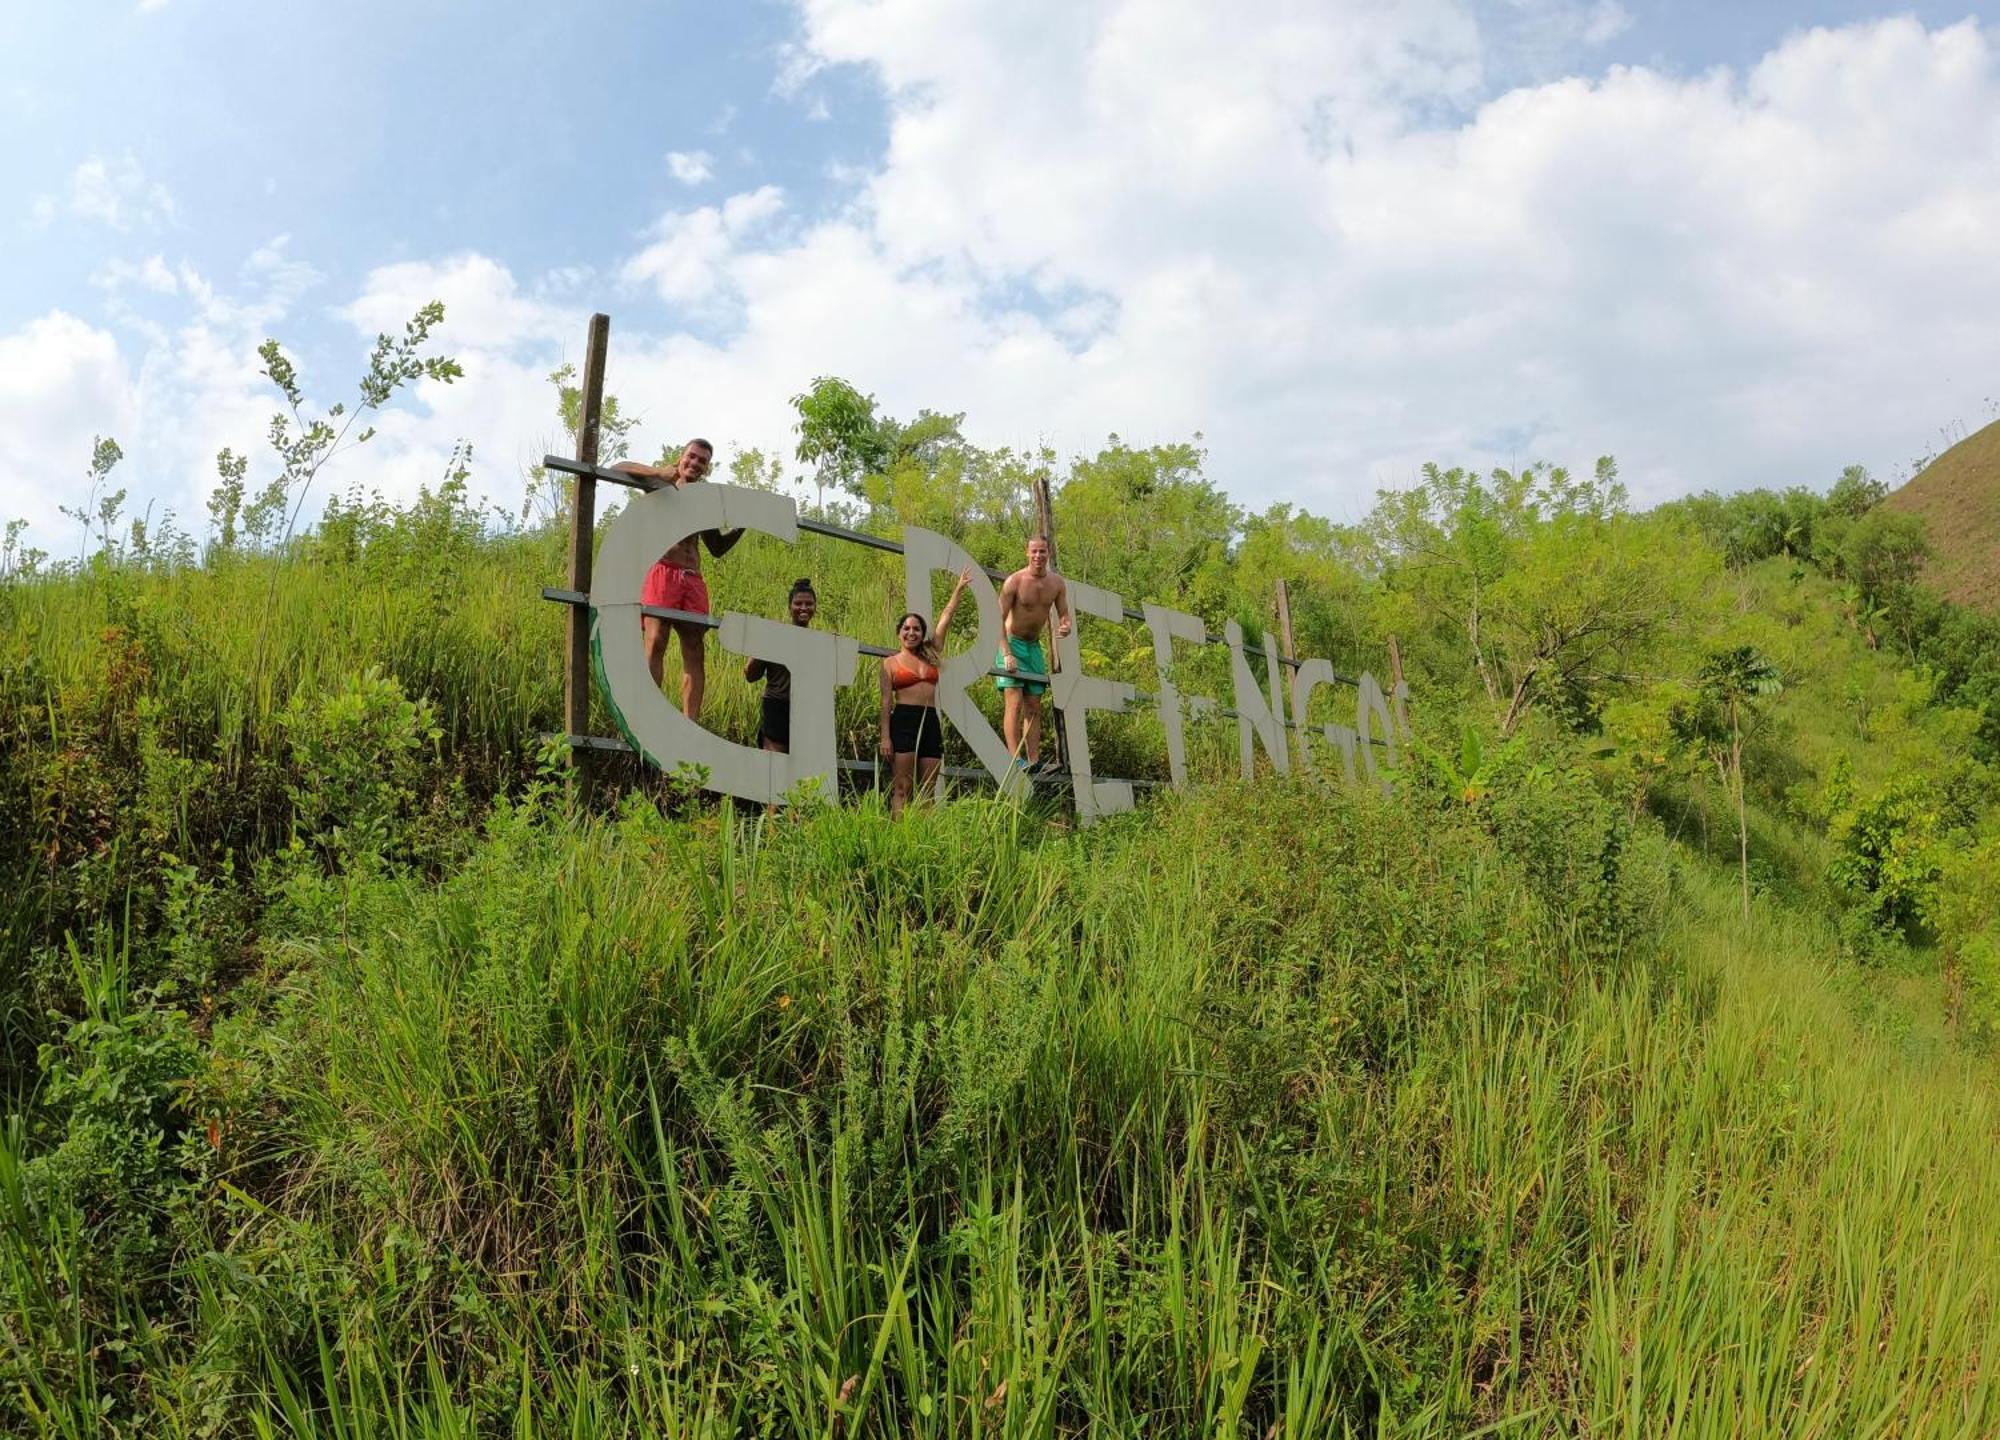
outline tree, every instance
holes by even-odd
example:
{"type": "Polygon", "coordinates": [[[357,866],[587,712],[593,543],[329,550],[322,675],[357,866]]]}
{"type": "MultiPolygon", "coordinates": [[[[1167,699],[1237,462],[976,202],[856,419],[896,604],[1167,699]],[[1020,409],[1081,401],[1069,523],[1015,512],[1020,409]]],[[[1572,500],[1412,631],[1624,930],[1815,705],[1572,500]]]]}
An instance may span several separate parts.
{"type": "Polygon", "coordinates": [[[1937,603],[1936,619],[1927,626],[1916,659],[1936,675],[1941,699],[1980,712],[1976,754],[1989,764],[2000,758],[2000,618],[1942,602],[1937,603]]]}
{"type": "Polygon", "coordinates": [[[1381,495],[1367,525],[1382,550],[1382,568],[1391,588],[1408,595],[1433,624],[1463,631],[1467,655],[1491,706],[1500,709],[1499,689],[1488,660],[1489,643],[1482,633],[1487,592],[1512,565],[1512,547],[1535,516],[1532,486],[1535,471],[1494,471],[1490,487],[1471,471],[1426,464],[1422,483],[1408,492],[1381,495]]]}
{"type": "Polygon", "coordinates": [[[1828,493],[1826,505],[1830,511],[1856,520],[1882,501],[1888,493],[1888,485],[1874,479],[1865,467],[1860,465],[1850,465],[1845,468],[1828,493]]]}
{"type": "MultiPolygon", "coordinates": [[[[526,490],[521,515],[521,523],[552,524],[567,514],[574,481],[568,476],[552,477],[546,467],[538,463],[528,469],[526,490]]],[[[600,404],[598,463],[609,466],[629,457],[629,434],[640,424],[640,418],[623,412],[618,396],[605,394],[600,404]]],[[[582,388],[574,382],[578,374],[573,364],[565,363],[546,377],[557,392],[557,418],[562,427],[570,453],[574,453],[582,419],[582,388]]]]}
{"type": "Polygon", "coordinates": [[[243,506],[248,457],[236,454],[226,446],[216,457],[218,483],[210,495],[208,505],[214,539],[211,554],[231,553],[236,547],[238,522],[243,506]]]}
{"type": "Polygon", "coordinates": [[[93,523],[97,526],[100,540],[100,552],[110,559],[115,546],[110,534],[128,492],[123,488],[100,495],[112,471],[123,459],[123,452],[115,440],[107,437],[94,437],[91,461],[87,472],[88,486],[84,504],[74,507],[59,504],[59,512],[78,522],[83,532],[79,545],[78,563],[82,563],[93,523]]]}
{"type": "Polygon", "coordinates": [[[762,449],[755,447],[735,453],[729,464],[730,484],[775,493],[782,489],[784,478],[784,462],[779,455],[766,455],[762,449]]]}
{"type": "Polygon", "coordinates": [[[1833,558],[1838,574],[1858,587],[1862,601],[1861,614],[1866,618],[1865,637],[1871,649],[1878,645],[1878,625],[1886,625],[1900,635],[1908,652],[1914,654],[1917,641],[1916,622],[1921,602],[1917,584],[1923,564],[1931,552],[1921,517],[1875,508],[1836,532],[1836,548],[1833,558]]]}
{"type": "Polygon", "coordinates": [[[24,538],[28,521],[16,518],[8,520],[0,537],[0,580],[35,574],[47,557],[46,551],[28,545],[24,538]]]}
{"type": "MultiPolygon", "coordinates": [[[[1450,646],[1462,632],[1464,653],[1505,735],[1511,735],[1529,706],[1546,701],[1564,705],[1580,717],[1595,704],[1588,692],[1596,662],[1625,647],[1620,639],[1607,650],[1601,642],[1621,636],[1627,619],[1651,633],[1644,616],[1618,609],[1602,627],[1585,614],[1564,615],[1566,600],[1547,569],[1551,559],[1625,531],[1627,495],[1611,458],[1601,456],[1589,478],[1574,476],[1566,468],[1538,463],[1516,471],[1496,469],[1483,479],[1469,470],[1425,466],[1423,483],[1410,492],[1382,495],[1366,526],[1377,544],[1379,569],[1390,590],[1409,597],[1436,639],[1450,646]]],[[[1619,581],[1620,561],[1600,570],[1598,577],[1619,581]]]]}
{"type": "Polygon", "coordinates": [[[1855,899],[1877,926],[1898,928],[1913,934],[1932,920],[1941,872],[1951,848],[1948,838],[1965,817],[1953,806],[1937,776],[1897,771],[1878,791],[1838,811],[1828,827],[1837,852],[1828,867],[1828,879],[1855,899]]]}
{"type": "Polygon", "coordinates": [[[1197,444],[1175,443],[1136,449],[1113,437],[1095,456],[1076,459],[1058,493],[1061,566],[1064,572],[1114,590],[1134,601],[1141,599],[1175,603],[1218,625],[1234,612],[1232,549],[1243,516],[1203,472],[1205,453],[1197,444]],[[1134,535],[1146,537],[1143,545],[1131,543],[1134,535]]]}
{"type": "Polygon", "coordinates": [[[351,413],[343,402],[334,404],[321,417],[306,418],[306,402],[295,366],[275,339],[266,339],[258,350],[266,375],[282,394],[288,409],[273,416],[268,434],[282,468],[244,514],[247,529],[253,512],[268,519],[262,529],[266,535],[276,530],[275,519],[284,518],[284,528],[274,538],[281,547],[292,534],[309,491],[321,470],[335,457],[374,438],[372,425],[349,438],[353,425],[363,414],[382,408],[403,385],[423,378],[445,385],[463,377],[463,368],[451,357],[422,354],[433,329],[442,324],[445,312],[442,302],[433,301],[420,308],[399,336],[378,334],[367,371],[359,383],[360,398],[351,413]]]}
{"type": "Polygon", "coordinates": [[[793,427],[799,438],[795,453],[799,462],[813,466],[822,507],[826,485],[860,496],[864,477],[884,471],[892,458],[898,426],[877,413],[877,401],[837,376],[821,376],[806,391],[792,397],[791,403],[800,418],[793,427]]]}
{"type": "MultiPolygon", "coordinates": [[[[334,404],[321,415],[307,419],[307,403],[297,370],[276,339],[266,339],[259,349],[265,372],[286,401],[286,410],[273,415],[267,435],[280,461],[280,470],[243,512],[244,529],[256,540],[270,540],[281,550],[289,541],[306,498],[321,470],[339,455],[372,439],[376,431],[370,425],[349,437],[360,416],[383,408],[400,388],[421,378],[448,385],[463,376],[463,369],[453,357],[424,354],[433,330],[444,322],[444,304],[433,300],[419,309],[399,336],[379,333],[359,385],[359,399],[351,412],[343,401],[334,404]]],[[[254,667],[260,667],[283,567],[274,565],[256,638],[254,667]]]]}
{"type": "MultiPolygon", "coordinates": [[[[629,450],[629,436],[639,423],[639,417],[623,413],[618,396],[606,393],[600,404],[598,450],[600,463],[609,464],[626,458],[629,450]]],[[[558,393],[558,413],[565,433],[573,448],[582,424],[583,396],[581,385],[572,383],[578,375],[573,364],[565,363],[547,377],[558,393]]]]}
{"type": "Polygon", "coordinates": [[[1743,919],[1750,919],[1747,862],[1747,814],[1743,766],[1744,738],[1764,716],[1757,703],[1782,692],[1782,678],[1774,665],[1753,646],[1743,645],[1712,654],[1699,671],[1695,705],[1685,714],[1684,729],[1706,751],[1735,806],[1738,823],[1739,859],[1743,919]]]}

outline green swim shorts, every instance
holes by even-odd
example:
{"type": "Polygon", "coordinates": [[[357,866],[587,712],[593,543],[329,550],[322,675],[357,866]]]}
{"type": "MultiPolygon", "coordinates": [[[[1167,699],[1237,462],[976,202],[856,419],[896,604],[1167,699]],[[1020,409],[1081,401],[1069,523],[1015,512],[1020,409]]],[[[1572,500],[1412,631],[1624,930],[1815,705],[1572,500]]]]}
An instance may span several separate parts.
{"type": "MultiPolygon", "coordinates": [[[[1025,639],[1011,634],[1005,637],[1007,649],[1011,650],[1019,670],[1047,676],[1049,671],[1042,644],[1039,639],[1025,639]]],[[[1043,681],[1020,679],[1010,676],[998,676],[995,684],[1002,690],[1018,688],[1029,696],[1041,696],[1047,692],[1049,686],[1043,681]]],[[[1006,651],[996,653],[995,666],[1004,667],[1006,651]]]]}

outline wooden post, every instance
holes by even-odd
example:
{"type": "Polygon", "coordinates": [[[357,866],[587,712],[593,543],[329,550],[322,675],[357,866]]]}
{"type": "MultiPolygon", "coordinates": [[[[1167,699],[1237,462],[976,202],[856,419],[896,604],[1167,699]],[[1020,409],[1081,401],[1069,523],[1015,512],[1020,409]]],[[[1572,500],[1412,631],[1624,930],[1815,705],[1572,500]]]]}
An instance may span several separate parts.
{"type": "Polygon", "coordinates": [[[1053,521],[1051,492],[1046,476],[1038,476],[1033,483],[1033,495],[1036,507],[1038,530],[1048,541],[1050,552],[1050,566],[1052,570],[1056,568],[1056,544],[1053,521]]]}
{"type": "Polygon", "coordinates": [[[1284,657],[1289,660],[1296,659],[1296,651],[1289,605],[1287,582],[1281,578],[1275,582],[1277,613],[1284,657]]]}
{"type": "MultiPolygon", "coordinates": [[[[582,379],[581,408],[576,441],[576,460],[595,467],[598,459],[604,372],[608,343],[609,316],[597,312],[590,320],[582,379]]],[[[590,683],[590,612],[586,606],[571,605],[566,635],[564,717],[566,735],[573,737],[588,734],[590,683]]],[[[587,475],[574,478],[569,574],[569,589],[587,595],[591,590],[595,515],[595,480],[587,475]]],[[[572,765],[582,765],[583,750],[572,747],[569,752],[572,765]]]]}
{"type": "Polygon", "coordinates": [[[1392,713],[1402,728],[1406,739],[1412,734],[1407,712],[1407,700],[1402,698],[1404,690],[1404,672],[1397,637],[1392,633],[1387,637],[1391,671],[1391,685],[1389,695],[1392,713]]]}
{"type": "MultiPolygon", "coordinates": [[[[1039,531],[1048,541],[1051,572],[1058,572],[1056,538],[1053,516],[1051,491],[1047,476],[1036,476],[1033,489],[1039,531]]],[[[1051,685],[1050,702],[1045,711],[1045,727],[1053,730],[1059,766],[1066,772],[1070,769],[1063,727],[1056,719],[1051,685]]],[[[1048,646],[1049,670],[1052,677],[1060,662],[1059,651],[1053,631],[1055,623],[1052,619],[1048,646]]],[[[1072,626],[1076,624],[1072,610],[1072,626]]]]}
{"type": "MultiPolygon", "coordinates": [[[[1291,665],[1280,662],[1278,666],[1283,694],[1286,700],[1283,713],[1290,715],[1302,766],[1310,764],[1307,754],[1306,715],[1292,713],[1292,700],[1296,692],[1292,683],[1293,671],[1291,665]]],[[[1290,611],[1287,582],[1282,578],[1275,581],[1276,604],[1283,661],[1294,661],[1297,655],[1290,611]]]]}

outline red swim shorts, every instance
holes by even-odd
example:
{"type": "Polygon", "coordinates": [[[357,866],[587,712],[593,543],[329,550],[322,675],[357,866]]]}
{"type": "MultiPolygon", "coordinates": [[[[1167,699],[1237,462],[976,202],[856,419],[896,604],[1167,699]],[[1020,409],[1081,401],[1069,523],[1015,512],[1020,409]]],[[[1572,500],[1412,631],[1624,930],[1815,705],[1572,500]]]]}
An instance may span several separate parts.
{"type": "Polygon", "coordinates": [[[654,565],[645,578],[640,599],[642,604],[706,615],[710,613],[710,596],[702,575],[669,565],[662,561],[654,565]]]}

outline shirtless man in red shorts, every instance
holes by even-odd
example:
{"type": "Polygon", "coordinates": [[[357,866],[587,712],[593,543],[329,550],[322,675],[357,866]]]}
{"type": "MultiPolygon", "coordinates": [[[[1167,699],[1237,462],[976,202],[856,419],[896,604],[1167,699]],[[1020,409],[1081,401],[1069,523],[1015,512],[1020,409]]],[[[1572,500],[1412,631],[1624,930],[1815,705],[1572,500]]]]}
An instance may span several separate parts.
{"type": "MultiPolygon", "coordinates": [[[[726,554],[743,537],[741,529],[726,532],[704,531],[681,542],[664,554],[647,575],[641,591],[641,604],[705,615],[710,614],[710,598],[701,571],[700,550],[703,543],[717,559],[726,554]]],[[[699,722],[705,687],[705,626],[643,615],[642,629],[648,666],[656,685],[662,684],[669,627],[679,634],[683,662],[682,709],[688,719],[699,722]]],[[[698,438],[688,441],[673,467],[663,467],[624,462],[612,468],[653,481],[678,488],[701,481],[711,469],[714,449],[708,440],[698,438]]]]}

